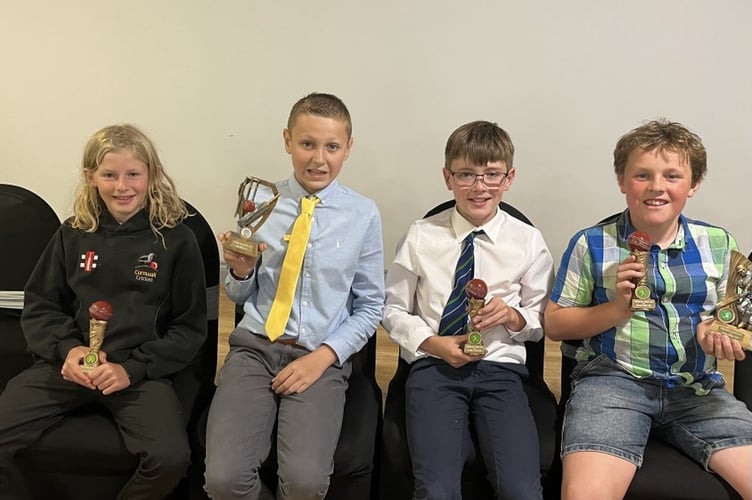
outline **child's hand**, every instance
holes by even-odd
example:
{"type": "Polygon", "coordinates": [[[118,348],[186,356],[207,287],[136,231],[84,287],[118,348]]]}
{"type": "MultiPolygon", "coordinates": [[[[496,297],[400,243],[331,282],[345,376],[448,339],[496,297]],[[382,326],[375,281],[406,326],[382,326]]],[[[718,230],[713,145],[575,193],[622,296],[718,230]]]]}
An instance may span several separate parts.
{"type": "Polygon", "coordinates": [[[697,340],[703,350],[706,354],[715,356],[719,360],[743,360],[745,357],[745,353],[738,341],[731,338],[716,331],[710,330],[710,325],[713,321],[712,318],[699,323],[697,330],[697,340]]]}
{"type": "Polygon", "coordinates": [[[61,369],[61,374],[64,380],[76,383],[87,388],[94,390],[96,387],[82,369],[82,364],[84,356],[89,352],[89,348],[85,346],[78,346],[71,349],[68,353],[61,369]]]}
{"type": "Polygon", "coordinates": [[[101,391],[103,395],[108,395],[126,388],[130,385],[130,380],[127,373],[121,364],[107,362],[105,351],[100,351],[99,355],[100,361],[100,365],[95,368],[89,373],[89,377],[92,383],[101,391]]]}
{"type": "Polygon", "coordinates": [[[643,266],[632,254],[618,265],[617,269],[616,290],[615,297],[612,302],[620,308],[624,313],[625,319],[632,316],[631,304],[632,292],[636,288],[636,284],[642,276],[644,271],[643,266]]]}
{"type": "Polygon", "coordinates": [[[333,364],[336,360],[336,355],[332,349],[325,345],[322,346],[311,352],[293,361],[280,371],[272,380],[272,389],[279,395],[285,396],[304,392],[318,380],[327,368],[333,364]]]}
{"type": "Polygon", "coordinates": [[[521,331],[526,325],[526,321],[516,309],[507,305],[500,297],[493,297],[478,311],[473,320],[474,326],[480,331],[485,331],[495,326],[503,325],[514,331],[521,331]]]}
{"type": "MultiPolygon", "coordinates": [[[[223,233],[218,233],[217,237],[223,247],[223,258],[234,275],[239,278],[243,278],[251,274],[255,267],[258,257],[252,257],[235,252],[224,248],[224,245],[230,237],[232,232],[228,231],[223,233]]],[[[259,252],[263,252],[268,246],[264,243],[259,243],[259,252]]]]}
{"type": "Polygon", "coordinates": [[[454,368],[458,368],[470,362],[478,361],[482,356],[470,356],[464,353],[463,346],[467,341],[468,335],[464,335],[448,335],[444,336],[434,335],[423,341],[419,347],[420,350],[438,357],[454,368]]]}

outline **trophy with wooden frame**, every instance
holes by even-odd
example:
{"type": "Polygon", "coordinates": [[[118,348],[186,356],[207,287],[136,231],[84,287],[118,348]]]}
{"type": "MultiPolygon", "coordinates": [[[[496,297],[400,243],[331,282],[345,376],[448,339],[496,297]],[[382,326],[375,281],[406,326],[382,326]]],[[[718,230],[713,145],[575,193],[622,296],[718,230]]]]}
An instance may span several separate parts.
{"type": "Polygon", "coordinates": [[[752,351],[752,263],[742,254],[736,251],[732,251],[725,298],[717,304],[714,320],[709,327],[711,331],[716,331],[738,341],[743,349],[752,351]]]}
{"type": "Polygon", "coordinates": [[[469,334],[466,342],[463,347],[463,352],[468,355],[473,356],[481,356],[485,355],[486,351],[483,341],[483,337],[479,330],[474,326],[473,320],[478,311],[485,305],[485,298],[488,292],[487,284],[483,280],[475,278],[469,281],[465,287],[468,301],[467,310],[470,319],[469,324],[469,334]]]}
{"type": "Polygon", "coordinates": [[[253,257],[258,256],[258,244],[252,239],[254,235],[266,221],[273,210],[279,198],[279,193],[275,184],[256,177],[246,177],[239,187],[238,192],[238,200],[235,215],[237,219],[238,231],[232,233],[228,240],[224,243],[223,247],[237,253],[253,257]]]}

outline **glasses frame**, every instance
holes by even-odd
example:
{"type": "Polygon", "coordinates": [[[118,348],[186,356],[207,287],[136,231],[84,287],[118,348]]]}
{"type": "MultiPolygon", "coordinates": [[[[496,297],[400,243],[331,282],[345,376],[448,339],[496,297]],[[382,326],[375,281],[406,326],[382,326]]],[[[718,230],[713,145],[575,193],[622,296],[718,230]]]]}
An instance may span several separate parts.
{"type": "Polygon", "coordinates": [[[447,168],[447,170],[453,178],[458,187],[469,188],[475,185],[476,182],[480,179],[487,188],[493,189],[500,188],[508,177],[509,175],[509,171],[504,172],[499,174],[501,175],[501,180],[498,185],[494,184],[489,184],[486,180],[486,175],[489,173],[498,173],[496,172],[485,172],[481,174],[477,174],[473,172],[456,172],[451,170],[447,168]],[[474,175],[474,181],[467,185],[460,184],[457,175],[474,175]]]}

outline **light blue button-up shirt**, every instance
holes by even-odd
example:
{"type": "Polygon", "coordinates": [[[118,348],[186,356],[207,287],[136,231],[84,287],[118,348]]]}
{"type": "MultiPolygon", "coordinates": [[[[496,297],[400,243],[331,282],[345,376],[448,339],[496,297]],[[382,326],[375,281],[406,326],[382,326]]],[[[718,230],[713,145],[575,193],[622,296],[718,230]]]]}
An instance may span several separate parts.
{"type": "MultiPolygon", "coordinates": [[[[340,184],[336,180],[315,195],[321,200],[314,209],[311,232],[296,290],[289,320],[282,338],[295,338],[298,344],[310,350],[325,344],[333,349],[340,364],[361,349],[375,332],[381,319],[384,300],[384,269],[381,219],[376,203],[340,184]]],[[[245,315],[238,326],[265,337],[265,323],[275,296],[287,244],[285,236],[291,233],[294,222],[300,211],[300,199],[308,194],[293,176],[277,184],[280,197],[272,213],[253,238],[257,242],[264,242],[269,246],[259,257],[255,271],[247,280],[239,281],[228,274],[225,284],[226,294],[236,303],[243,305],[245,315]]]]}

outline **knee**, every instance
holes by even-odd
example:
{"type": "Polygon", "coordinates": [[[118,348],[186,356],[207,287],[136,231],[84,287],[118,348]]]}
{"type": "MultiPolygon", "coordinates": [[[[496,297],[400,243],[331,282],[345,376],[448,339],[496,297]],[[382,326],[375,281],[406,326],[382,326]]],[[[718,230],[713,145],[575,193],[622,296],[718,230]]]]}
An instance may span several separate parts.
{"type": "Polygon", "coordinates": [[[190,464],[190,449],[187,443],[171,443],[171,446],[166,446],[147,449],[140,462],[140,466],[145,474],[173,478],[177,481],[184,476],[190,464]]]}
{"type": "Polygon", "coordinates": [[[207,466],[205,474],[205,484],[204,488],[210,498],[215,499],[231,499],[248,498],[252,492],[258,488],[256,484],[259,480],[257,473],[253,473],[249,480],[245,480],[242,476],[226,469],[216,470],[207,466]]]}
{"type": "Polygon", "coordinates": [[[500,499],[531,500],[542,500],[543,496],[540,479],[538,477],[528,480],[515,480],[507,481],[502,485],[497,485],[496,491],[497,493],[496,497],[500,499]]]}
{"type": "Polygon", "coordinates": [[[329,487],[331,470],[327,470],[314,463],[300,463],[293,465],[289,464],[285,467],[280,466],[278,473],[279,479],[279,487],[285,498],[316,498],[323,499],[327,492],[329,487]]]}

